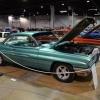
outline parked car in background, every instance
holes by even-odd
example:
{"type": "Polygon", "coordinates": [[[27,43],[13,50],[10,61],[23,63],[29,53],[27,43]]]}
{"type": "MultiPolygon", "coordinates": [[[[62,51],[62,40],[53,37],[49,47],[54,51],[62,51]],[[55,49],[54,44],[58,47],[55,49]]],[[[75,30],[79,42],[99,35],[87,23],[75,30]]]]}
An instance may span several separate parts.
{"type": "Polygon", "coordinates": [[[10,32],[0,32],[0,42],[2,42],[5,38],[11,34],[10,32]]]}
{"type": "Polygon", "coordinates": [[[100,45],[100,25],[97,25],[97,26],[87,31],[79,33],[81,34],[77,36],[71,41],[73,41],[79,43],[92,44],[96,45],[100,45]]]}
{"type": "Polygon", "coordinates": [[[53,74],[53,76],[60,81],[65,82],[72,82],[74,79],[76,74],[82,76],[86,76],[91,72],[90,68],[96,64],[98,60],[98,48],[92,45],[87,45],[79,44],[71,42],[70,41],[84,29],[90,24],[95,22],[93,18],[87,18],[89,17],[85,18],[81,21],[69,32],[62,38],[59,41],[58,38],[52,32],[40,31],[28,32],[24,32],[16,33],[12,34],[8,37],[1,43],[0,44],[0,65],[5,65],[5,62],[10,62],[14,63],[16,62],[23,65],[26,66],[33,68],[39,69],[40,70],[44,70],[48,72],[52,72],[56,74],[53,74]],[[15,62],[13,62],[9,59],[4,56],[3,54],[15,61],[15,62]],[[73,71],[79,71],[81,72],[78,73],[73,71]],[[73,72],[74,73],[69,73],[69,72],[73,72]],[[84,71],[80,71],[81,70],[85,70],[84,71]],[[50,38],[47,38],[48,37],[50,38]]]}
{"type": "Polygon", "coordinates": [[[59,39],[63,37],[68,31],[71,31],[68,29],[59,29],[55,30],[52,30],[52,32],[56,34],[56,35],[59,39]]]}
{"type": "Polygon", "coordinates": [[[85,31],[85,30],[79,34],[83,37],[93,38],[96,39],[100,39],[100,24],[98,25],[92,29],[85,31]]]}

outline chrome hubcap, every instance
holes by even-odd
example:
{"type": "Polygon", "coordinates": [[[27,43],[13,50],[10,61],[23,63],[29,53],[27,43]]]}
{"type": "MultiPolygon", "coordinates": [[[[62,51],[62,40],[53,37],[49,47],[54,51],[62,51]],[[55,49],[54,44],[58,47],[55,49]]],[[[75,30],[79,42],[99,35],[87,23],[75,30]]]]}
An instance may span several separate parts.
{"type": "Polygon", "coordinates": [[[0,65],[2,63],[2,59],[0,55],[0,65]]]}
{"type": "Polygon", "coordinates": [[[62,66],[58,66],[56,70],[57,76],[61,79],[63,80],[68,79],[68,78],[70,74],[71,73],[66,73],[69,72],[68,68],[66,66],[60,65],[62,66]]]}

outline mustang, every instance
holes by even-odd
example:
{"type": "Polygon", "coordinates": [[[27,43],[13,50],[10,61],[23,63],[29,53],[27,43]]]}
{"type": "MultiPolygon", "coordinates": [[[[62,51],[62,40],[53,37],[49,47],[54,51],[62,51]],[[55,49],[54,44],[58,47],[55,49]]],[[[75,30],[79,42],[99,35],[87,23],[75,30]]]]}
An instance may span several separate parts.
{"type": "Polygon", "coordinates": [[[52,32],[41,32],[37,31],[31,32],[25,32],[12,34],[8,37],[1,43],[0,44],[0,65],[5,65],[5,62],[10,62],[14,63],[9,59],[5,57],[7,56],[18,63],[29,67],[56,73],[57,74],[53,74],[56,79],[63,82],[71,82],[73,81],[76,74],[82,76],[86,76],[91,72],[90,68],[95,65],[95,64],[98,60],[98,48],[94,46],[90,45],[76,44],[78,43],[68,42],[68,41],[72,40],[75,36],[79,34],[82,30],[88,26],[89,24],[94,22],[94,19],[92,18],[85,18],[81,21],[62,38],[59,41],[56,37],[52,32]],[[78,71],[80,70],[84,70],[84,71],[79,72],[79,73],[73,71],[78,71]],[[75,72],[73,73],[67,73],[69,72],[75,72]],[[88,69],[90,70],[85,70],[84,69],[88,69]],[[2,55],[5,54],[6,56],[2,55]]]}

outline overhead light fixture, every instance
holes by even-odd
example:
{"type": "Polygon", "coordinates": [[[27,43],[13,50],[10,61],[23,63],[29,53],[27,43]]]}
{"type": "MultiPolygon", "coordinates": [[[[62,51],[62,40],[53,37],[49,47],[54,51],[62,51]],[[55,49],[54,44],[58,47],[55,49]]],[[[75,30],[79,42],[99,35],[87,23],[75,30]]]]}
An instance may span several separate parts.
{"type": "Polygon", "coordinates": [[[97,9],[88,9],[88,11],[93,10],[97,11],[97,9]]]}
{"type": "Polygon", "coordinates": [[[47,14],[48,16],[48,13],[47,14]]]}
{"type": "Polygon", "coordinates": [[[43,6],[40,7],[43,8],[43,6]]]}
{"type": "Polygon", "coordinates": [[[25,8],[23,11],[26,12],[25,8]]]}
{"type": "Polygon", "coordinates": [[[77,15],[79,14],[75,14],[73,15],[77,15]]]}
{"type": "Polygon", "coordinates": [[[100,13],[96,14],[93,15],[100,15],[100,13]]]}
{"type": "Polygon", "coordinates": [[[91,2],[88,0],[87,0],[87,2],[91,2]]]}
{"type": "Polygon", "coordinates": [[[36,13],[39,14],[39,12],[36,13]]]}
{"type": "Polygon", "coordinates": [[[63,3],[62,5],[64,5],[63,3]]]}
{"type": "Polygon", "coordinates": [[[74,11],[74,15],[77,15],[79,14],[76,14],[74,11]]]}
{"type": "Polygon", "coordinates": [[[66,11],[59,11],[62,13],[68,12],[66,11]]]}
{"type": "Polygon", "coordinates": [[[21,15],[19,16],[24,17],[24,15],[21,15]]]}

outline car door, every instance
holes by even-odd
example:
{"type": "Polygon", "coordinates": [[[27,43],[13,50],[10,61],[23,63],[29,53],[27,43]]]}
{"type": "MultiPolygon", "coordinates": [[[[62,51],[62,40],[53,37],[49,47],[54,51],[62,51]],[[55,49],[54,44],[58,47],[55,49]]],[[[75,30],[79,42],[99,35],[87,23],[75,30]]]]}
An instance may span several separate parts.
{"type": "Polygon", "coordinates": [[[12,36],[7,39],[5,41],[2,45],[3,45],[2,48],[1,52],[2,51],[7,57],[4,58],[8,59],[6,58],[8,57],[11,58],[6,61],[10,60],[8,61],[15,63],[16,62],[22,64],[22,59],[20,55],[21,54],[20,49],[18,49],[20,50],[16,49],[15,43],[16,45],[18,41],[17,40],[15,37],[16,36],[12,36]],[[18,54],[15,54],[15,50],[17,53],[18,54]],[[17,50],[18,50],[18,51],[17,52],[17,50]]]}
{"type": "Polygon", "coordinates": [[[27,36],[18,36],[16,37],[17,41],[16,43],[15,41],[15,45],[14,43],[12,47],[14,48],[12,48],[13,50],[13,60],[23,65],[31,67],[38,68],[38,61],[37,57],[38,55],[39,47],[35,46],[35,44],[33,40],[32,42],[26,39],[30,38],[27,36]]]}
{"type": "Polygon", "coordinates": [[[38,68],[38,57],[39,47],[24,47],[20,50],[22,50],[21,57],[22,55],[22,61],[23,65],[35,68],[38,68]]]}

